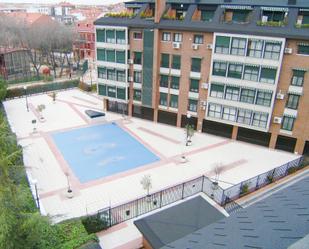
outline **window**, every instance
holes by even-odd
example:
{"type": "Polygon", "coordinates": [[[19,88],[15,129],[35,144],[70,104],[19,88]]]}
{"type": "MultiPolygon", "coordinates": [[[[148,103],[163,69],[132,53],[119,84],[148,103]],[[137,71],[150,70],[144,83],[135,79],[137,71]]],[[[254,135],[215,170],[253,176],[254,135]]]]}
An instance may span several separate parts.
{"type": "Polygon", "coordinates": [[[107,79],[110,80],[116,80],[116,74],[115,69],[107,69],[107,79]]]}
{"type": "Polygon", "coordinates": [[[199,80],[195,79],[190,79],[190,87],[189,91],[192,92],[196,92],[196,94],[199,90],[199,80]]]}
{"type": "Polygon", "coordinates": [[[242,89],[241,92],[240,101],[243,102],[253,104],[255,99],[255,90],[246,89],[242,89]]]}
{"type": "Polygon", "coordinates": [[[133,91],[133,100],[137,101],[141,101],[141,90],[135,89],[133,91]]]}
{"type": "Polygon", "coordinates": [[[174,33],[173,36],[173,41],[176,42],[182,42],[182,33],[174,33]]]}
{"type": "Polygon", "coordinates": [[[179,77],[175,76],[171,76],[171,88],[174,89],[179,89],[179,77]]]}
{"type": "Polygon", "coordinates": [[[115,50],[106,50],[106,61],[111,62],[115,62],[115,50]]]}
{"type": "Polygon", "coordinates": [[[99,95],[106,96],[107,94],[107,90],[106,85],[103,85],[99,84],[98,87],[98,91],[99,95]]]}
{"type": "Polygon", "coordinates": [[[298,54],[309,55],[309,44],[298,44],[298,54]]]}
{"type": "Polygon", "coordinates": [[[106,68],[104,68],[98,67],[97,72],[98,70],[98,78],[105,79],[106,79],[107,75],[106,74],[106,68]]]}
{"type": "Polygon", "coordinates": [[[161,67],[168,68],[169,68],[169,54],[161,54],[161,67]]]}
{"type": "Polygon", "coordinates": [[[201,59],[199,58],[192,58],[191,61],[191,71],[194,72],[200,72],[201,70],[201,59]]]}
{"type": "Polygon", "coordinates": [[[209,117],[218,118],[220,119],[221,118],[222,106],[220,105],[210,103],[209,106],[208,111],[208,115],[209,117]]]}
{"type": "Polygon", "coordinates": [[[121,82],[125,82],[126,81],[125,72],[126,71],[118,71],[117,69],[117,81],[121,82]]]}
{"type": "Polygon", "coordinates": [[[253,120],[252,125],[258,127],[265,128],[267,124],[268,114],[262,113],[254,113],[253,118],[253,120]]]}
{"type": "Polygon", "coordinates": [[[172,58],[172,68],[174,69],[178,69],[178,71],[181,67],[181,56],[179,55],[173,55],[172,58]]]}
{"type": "Polygon", "coordinates": [[[134,52],[134,64],[140,64],[141,66],[142,62],[142,52],[134,52]]]}
{"type": "Polygon", "coordinates": [[[133,76],[135,84],[136,83],[141,83],[142,81],[142,72],[140,71],[134,71],[134,75],[133,76]]]}
{"type": "Polygon", "coordinates": [[[228,54],[229,54],[230,38],[231,37],[220,36],[216,36],[215,51],[215,53],[228,54]]]}
{"type": "Polygon", "coordinates": [[[258,81],[259,69],[259,67],[257,66],[245,66],[244,71],[243,79],[245,80],[254,81],[258,81]]]}
{"type": "Polygon", "coordinates": [[[243,23],[247,21],[247,19],[249,12],[245,10],[233,10],[233,12],[232,21],[236,23],[243,23]]]}
{"type": "Polygon", "coordinates": [[[232,39],[231,50],[231,54],[234,55],[241,55],[241,56],[245,55],[246,41],[246,39],[242,38],[234,38],[232,39]]]}
{"type": "Polygon", "coordinates": [[[101,61],[105,61],[106,60],[105,53],[105,49],[97,49],[97,60],[101,61]]]}
{"type": "Polygon", "coordinates": [[[224,85],[217,84],[213,84],[212,82],[211,86],[210,95],[211,97],[222,98],[223,98],[224,92],[224,85]]]}
{"type": "Polygon", "coordinates": [[[227,86],[226,88],[225,95],[225,99],[229,100],[238,101],[239,93],[239,89],[240,88],[236,87],[227,86]]]}
{"type": "Polygon", "coordinates": [[[202,10],[201,13],[201,21],[210,22],[212,21],[214,15],[214,11],[212,10],[202,10]]]}
{"type": "Polygon", "coordinates": [[[248,45],[247,56],[258,58],[260,58],[262,57],[263,45],[263,41],[261,40],[249,39],[248,41],[248,45]]]}
{"type": "Polygon", "coordinates": [[[125,64],[125,51],[116,51],[116,62],[119,63],[125,64]]]}
{"type": "Polygon", "coordinates": [[[194,35],[194,44],[203,44],[203,35],[194,35]]]}
{"type": "Polygon", "coordinates": [[[267,21],[270,22],[281,22],[285,19],[284,18],[286,12],[285,11],[275,10],[274,11],[270,10],[264,10],[262,14],[263,16],[267,16],[267,21]]]}
{"type": "Polygon", "coordinates": [[[277,70],[276,69],[268,68],[261,68],[260,82],[267,83],[275,84],[273,83],[275,83],[276,75],[277,70]]]}
{"type": "Polygon", "coordinates": [[[106,30],[106,42],[109,43],[115,43],[115,31],[113,30],[106,30]]]}
{"type": "Polygon", "coordinates": [[[281,129],[289,131],[292,131],[293,129],[295,119],[294,117],[284,116],[282,122],[281,129]]]}
{"type": "Polygon", "coordinates": [[[107,86],[107,93],[109,97],[111,97],[115,98],[116,96],[116,87],[112,86],[107,86]]]}
{"type": "Polygon", "coordinates": [[[259,105],[264,106],[268,106],[268,108],[271,104],[272,94],[272,92],[258,91],[257,94],[256,104],[259,105]]]}
{"type": "Polygon", "coordinates": [[[238,123],[247,124],[245,125],[250,125],[251,121],[252,112],[250,110],[246,110],[240,109],[241,110],[238,110],[237,121],[238,123]]]}
{"type": "Polygon", "coordinates": [[[188,106],[188,111],[196,112],[197,110],[197,108],[198,100],[194,99],[189,99],[188,106]]]}
{"type": "Polygon", "coordinates": [[[117,98],[120,99],[126,99],[126,89],[124,88],[119,88],[118,86],[117,91],[117,98]]]}
{"type": "Polygon", "coordinates": [[[293,71],[293,75],[291,85],[296,86],[301,86],[299,87],[303,86],[304,81],[304,77],[305,71],[301,70],[298,70],[294,69],[293,71]]]}
{"type": "Polygon", "coordinates": [[[142,39],[142,32],[133,32],[133,39],[139,40],[142,39]]]}
{"type": "Polygon", "coordinates": [[[165,106],[167,106],[167,93],[164,93],[160,92],[160,102],[159,100],[160,105],[165,106]]]}
{"type": "Polygon", "coordinates": [[[170,98],[170,107],[174,108],[178,108],[178,95],[172,95],[171,93],[170,98]]]}
{"type": "Polygon", "coordinates": [[[223,62],[214,62],[213,65],[213,73],[211,74],[219,76],[224,76],[225,78],[226,74],[227,68],[227,63],[223,62]]]}
{"type": "Polygon", "coordinates": [[[116,31],[116,43],[119,44],[125,44],[126,42],[125,35],[125,31],[116,31]]]}
{"type": "Polygon", "coordinates": [[[281,45],[281,43],[265,42],[264,58],[267,59],[278,60],[280,55],[281,45]]]}
{"type": "Polygon", "coordinates": [[[229,64],[228,77],[240,79],[242,78],[242,73],[243,65],[237,64],[229,64]]]}
{"type": "Polygon", "coordinates": [[[222,118],[225,120],[231,121],[235,121],[236,119],[236,108],[230,107],[224,107],[223,109],[223,113],[222,118]]]}
{"type": "Polygon", "coordinates": [[[98,30],[100,29],[96,30],[96,34],[97,42],[105,42],[105,30],[104,29],[102,30],[98,30]]]}
{"type": "Polygon", "coordinates": [[[170,78],[166,75],[160,75],[160,87],[164,87],[168,88],[168,78],[170,78]]]}
{"type": "Polygon", "coordinates": [[[286,105],[287,108],[294,109],[296,110],[298,108],[299,100],[300,96],[298,95],[292,94],[288,94],[288,97],[286,105]]]}
{"type": "Polygon", "coordinates": [[[167,32],[163,32],[162,35],[162,41],[170,41],[171,39],[171,33],[167,32]]]}

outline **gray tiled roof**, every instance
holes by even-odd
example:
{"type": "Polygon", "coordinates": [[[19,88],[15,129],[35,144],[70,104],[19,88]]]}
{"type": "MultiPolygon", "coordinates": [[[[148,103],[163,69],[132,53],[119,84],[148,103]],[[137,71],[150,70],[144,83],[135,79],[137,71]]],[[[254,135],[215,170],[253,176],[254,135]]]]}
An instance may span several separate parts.
{"type": "MultiPolygon", "coordinates": [[[[169,244],[169,245],[162,248],[166,249],[168,248],[187,249],[246,249],[250,248],[259,249],[285,249],[304,237],[309,233],[309,177],[302,180],[275,193],[261,201],[259,201],[251,206],[217,222],[203,228],[195,232],[169,244]]],[[[306,248],[309,248],[308,243],[306,248]]]]}

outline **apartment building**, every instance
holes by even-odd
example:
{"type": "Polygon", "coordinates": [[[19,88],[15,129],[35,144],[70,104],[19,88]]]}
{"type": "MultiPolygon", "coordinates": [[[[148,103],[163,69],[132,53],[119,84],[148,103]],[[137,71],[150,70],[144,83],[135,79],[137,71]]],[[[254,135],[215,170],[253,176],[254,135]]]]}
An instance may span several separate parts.
{"type": "Polygon", "coordinates": [[[96,31],[96,49],[98,76],[98,92],[102,97],[108,110],[124,113],[133,116],[181,127],[189,123],[199,131],[297,153],[309,153],[309,72],[309,2],[304,0],[278,0],[270,2],[265,0],[253,2],[249,0],[215,0],[183,1],[169,0],[165,1],[137,0],[126,4],[127,11],[103,17],[95,21],[96,31]]]}

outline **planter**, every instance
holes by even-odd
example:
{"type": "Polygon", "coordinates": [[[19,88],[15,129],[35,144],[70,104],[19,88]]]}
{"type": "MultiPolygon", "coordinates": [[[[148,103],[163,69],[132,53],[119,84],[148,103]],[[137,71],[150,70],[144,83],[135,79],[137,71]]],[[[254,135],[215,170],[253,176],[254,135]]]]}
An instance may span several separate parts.
{"type": "Polygon", "coordinates": [[[67,198],[71,199],[72,198],[74,197],[73,191],[70,189],[69,189],[66,194],[67,198]]]}
{"type": "Polygon", "coordinates": [[[192,141],[190,140],[187,141],[187,146],[191,146],[192,145],[192,141]]]}
{"type": "Polygon", "coordinates": [[[180,162],[182,163],[186,163],[187,162],[187,158],[183,155],[182,157],[181,155],[180,162]]]}
{"type": "Polygon", "coordinates": [[[146,202],[151,202],[151,195],[148,194],[146,197],[146,202]]]}

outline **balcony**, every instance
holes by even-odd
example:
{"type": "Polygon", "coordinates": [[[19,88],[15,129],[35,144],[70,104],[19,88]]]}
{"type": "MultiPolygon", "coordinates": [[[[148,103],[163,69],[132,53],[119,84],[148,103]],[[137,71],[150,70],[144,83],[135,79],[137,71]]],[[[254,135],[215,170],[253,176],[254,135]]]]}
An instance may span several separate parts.
{"type": "Polygon", "coordinates": [[[200,5],[195,11],[192,17],[192,21],[212,22],[216,8],[217,8],[216,6],[206,5],[200,5]]]}
{"type": "Polygon", "coordinates": [[[106,12],[105,17],[118,18],[134,18],[136,15],[137,14],[133,12],[133,9],[132,11],[128,9],[129,10],[121,11],[123,12],[114,13],[110,12],[112,13],[107,13],[106,12]]]}
{"type": "Polygon", "coordinates": [[[162,19],[171,20],[179,20],[181,21],[185,19],[186,13],[189,6],[190,5],[180,4],[172,4],[165,12],[162,17],[162,19]]]}
{"type": "MultiPolygon", "coordinates": [[[[234,9],[226,8],[223,15],[222,14],[221,21],[223,23],[227,23],[229,24],[234,23],[241,24],[245,24],[249,23],[252,11],[252,8],[250,7],[244,7],[244,9],[234,9]]],[[[240,7],[242,6],[238,6],[236,7],[240,7]]]]}
{"type": "Polygon", "coordinates": [[[295,25],[296,28],[309,28],[309,11],[306,9],[300,9],[298,14],[297,21],[295,25]]]}
{"type": "Polygon", "coordinates": [[[282,27],[283,27],[287,25],[287,23],[288,9],[282,8],[277,8],[263,7],[262,9],[261,16],[261,20],[257,21],[257,25],[260,26],[282,27]]]}
{"type": "Polygon", "coordinates": [[[148,20],[153,20],[155,15],[155,10],[154,5],[152,6],[153,5],[149,5],[147,9],[146,9],[140,13],[140,18],[148,20]]]}

